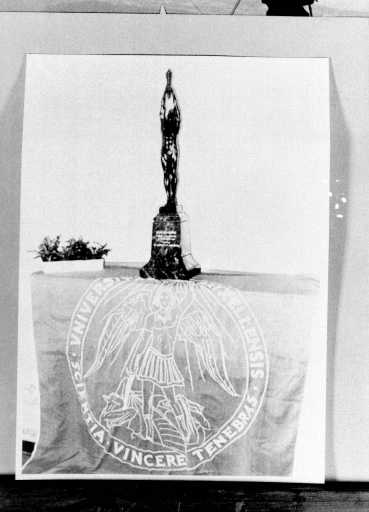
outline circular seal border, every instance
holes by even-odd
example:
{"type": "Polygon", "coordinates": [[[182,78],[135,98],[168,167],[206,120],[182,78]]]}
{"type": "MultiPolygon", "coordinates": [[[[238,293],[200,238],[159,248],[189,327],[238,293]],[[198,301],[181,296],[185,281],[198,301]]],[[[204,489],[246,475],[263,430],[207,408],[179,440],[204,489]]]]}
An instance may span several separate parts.
{"type": "Polygon", "coordinates": [[[192,471],[203,464],[212,460],[229,446],[246,434],[257,416],[263,403],[269,376],[269,361],[262,331],[250,307],[238,289],[207,281],[190,282],[196,286],[205,286],[210,289],[232,317],[240,333],[248,361],[248,381],[240,403],[230,418],[213,434],[197,447],[189,449],[186,455],[167,450],[152,451],[138,448],[132,444],[117,438],[98,421],[89,406],[86,385],[83,379],[82,357],[85,340],[92,320],[100,305],[114,289],[121,291],[122,287],[132,288],[136,285],[152,287],[152,280],[140,281],[134,278],[111,277],[95,279],[83,294],[73,312],[67,336],[66,355],[70,372],[80,405],[83,420],[92,439],[108,454],[120,462],[138,470],[154,472],[192,471]]]}

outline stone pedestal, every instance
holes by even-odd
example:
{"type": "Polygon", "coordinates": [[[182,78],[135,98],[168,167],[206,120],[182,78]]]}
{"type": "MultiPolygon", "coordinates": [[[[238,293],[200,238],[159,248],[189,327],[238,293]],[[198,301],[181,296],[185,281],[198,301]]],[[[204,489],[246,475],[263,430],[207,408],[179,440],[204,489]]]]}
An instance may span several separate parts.
{"type": "Polygon", "coordinates": [[[152,277],[158,279],[178,279],[187,280],[202,271],[198,264],[189,266],[187,254],[185,261],[182,254],[181,233],[181,217],[176,213],[167,214],[163,213],[159,213],[154,219],[153,224],[151,254],[150,261],[140,269],[140,276],[144,278],[152,277]]]}

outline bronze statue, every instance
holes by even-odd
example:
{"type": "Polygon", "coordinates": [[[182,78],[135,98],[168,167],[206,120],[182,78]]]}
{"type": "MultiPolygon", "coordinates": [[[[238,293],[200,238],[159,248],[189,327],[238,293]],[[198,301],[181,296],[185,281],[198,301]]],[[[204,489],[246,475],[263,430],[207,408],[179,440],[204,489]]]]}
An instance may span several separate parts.
{"type": "Polygon", "coordinates": [[[201,272],[201,267],[192,256],[188,223],[188,218],[181,205],[177,206],[176,194],[177,190],[177,174],[178,156],[177,137],[180,126],[180,113],[176,98],[171,85],[172,73],[169,69],[166,73],[166,86],[161,100],[160,119],[162,136],[161,157],[161,162],[164,175],[164,185],[167,198],[166,204],[159,208],[159,212],[153,220],[151,255],[150,261],[140,269],[140,276],[144,278],[150,277],[158,279],[180,279],[187,280],[201,272]]]}
{"type": "Polygon", "coordinates": [[[167,202],[165,206],[160,208],[160,213],[176,213],[177,168],[178,160],[178,151],[176,138],[180,127],[180,113],[176,98],[171,85],[172,72],[169,69],[166,74],[167,81],[165,90],[162,98],[160,114],[162,137],[161,158],[161,162],[164,174],[164,185],[167,197],[167,202]]]}

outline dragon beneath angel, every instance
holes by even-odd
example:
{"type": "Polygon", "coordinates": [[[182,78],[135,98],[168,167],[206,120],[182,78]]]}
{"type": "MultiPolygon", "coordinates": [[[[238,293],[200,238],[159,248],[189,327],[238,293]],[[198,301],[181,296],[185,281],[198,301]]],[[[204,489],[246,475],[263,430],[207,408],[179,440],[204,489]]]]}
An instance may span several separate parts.
{"type": "Polygon", "coordinates": [[[204,412],[204,406],[187,396],[195,391],[196,386],[209,379],[231,397],[240,396],[228,374],[226,349],[231,347],[231,339],[219,318],[220,304],[213,304],[216,299],[205,287],[192,287],[182,281],[170,286],[164,281],[149,291],[137,293],[134,289],[105,313],[101,332],[94,357],[85,374],[85,379],[93,376],[106,364],[110,369],[115,365],[121,365],[119,383],[113,391],[103,395],[104,404],[98,421],[110,431],[117,427],[124,427],[130,430],[132,438],[148,441],[158,446],[184,453],[193,446],[198,445],[211,433],[212,427],[204,412]],[[185,362],[183,371],[179,368],[178,354],[185,362]],[[125,350],[127,354],[122,365],[121,353],[125,350]],[[186,395],[186,376],[190,391],[186,395]]]}

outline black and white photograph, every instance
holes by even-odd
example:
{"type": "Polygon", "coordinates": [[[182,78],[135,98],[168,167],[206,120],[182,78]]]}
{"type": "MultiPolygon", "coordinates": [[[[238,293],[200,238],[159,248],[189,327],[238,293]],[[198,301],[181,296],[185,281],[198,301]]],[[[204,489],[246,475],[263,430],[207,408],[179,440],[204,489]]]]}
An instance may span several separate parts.
{"type": "Polygon", "coordinates": [[[357,16],[364,17],[369,15],[369,5],[367,0],[0,0],[0,11],[31,12],[93,12],[147,14],[175,14],[198,15],[225,15],[270,16],[318,16],[349,17],[357,16]]]}
{"type": "Polygon", "coordinates": [[[0,477],[0,509],[8,512],[70,510],[85,512],[222,510],[247,511],[367,511],[369,506],[369,395],[368,366],[369,130],[368,1],[364,0],[32,0],[0,0],[0,477]]]}
{"type": "Polygon", "coordinates": [[[324,482],[326,356],[330,148],[329,61],[325,58],[266,58],[147,55],[27,55],[22,153],[17,440],[17,479],[112,478],[324,482]]]}

